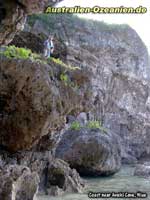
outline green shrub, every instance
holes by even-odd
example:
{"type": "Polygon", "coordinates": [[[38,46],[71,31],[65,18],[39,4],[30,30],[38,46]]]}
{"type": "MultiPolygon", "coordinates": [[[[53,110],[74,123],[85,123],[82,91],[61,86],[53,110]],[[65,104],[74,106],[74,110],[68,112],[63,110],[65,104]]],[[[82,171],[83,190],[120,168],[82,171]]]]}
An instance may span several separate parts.
{"type": "Polygon", "coordinates": [[[41,62],[39,63],[47,64],[47,61],[44,59],[42,59],[41,55],[40,55],[36,53],[31,53],[33,52],[29,49],[16,47],[17,46],[11,45],[13,46],[3,46],[3,50],[0,51],[0,54],[6,56],[8,58],[26,59],[31,59],[32,61],[41,62]]]}
{"type": "Polygon", "coordinates": [[[9,58],[16,58],[21,59],[19,58],[23,59],[26,59],[30,57],[32,53],[31,50],[23,48],[21,48],[15,47],[14,45],[12,46],[7,46],[4,52],[3,51],[4,56],[8,57],[9,58]]]}
{"type": "Polygon", "coordinates": [[[76,67],[74,66],[68,65],[58,58],[57,59],[53,57],[49,57],[51,58],[48,58],[48,60],[51,60],[57,64],[58,64],[64,67],[69,70],[78,70],[76,69],[80,70],[80,67],[76,67]]]}
{"type": "Polygon", "coordinates": [[[107,130],[102,126],[100,121],[94,120],[93,121],[89,121],[86,126],[87,128],[94,129],[100,129],[103,133],[107,133],[107,130]]]}
{"type": "Polygon", "coordinates": [[[82,128],[80,123],[76,121],[72,122],[72,123],[70,127],[71,130],[80,130],[82,128]]]}
{"type": "Polygon", "coordinates": [[[107,129],[106,129],[102,126],[100,121],[94,120],[93,121],[89,121],[86,125],[87,126],[81,126],[81,124],[77,121],[72,122],[71,126],[70,127],[71,130],[77,130],[77,131],[81,129],[82,128],[97,129],[101,130],[103,133],[107,133],[107,129]]]}
{"type": "Polygon", "coordinates": [[[89,121],[86,126],[88,127],[86,128],[92,128],[90,129],[96,128],[100,129],[101,125],[100,121],[92,120],[94,121],[89,121]]]}
{"type": "Polygon", "coordinates": [[[61,74],[60,77],[61,81],[63,81],[67,86],[68,83],[68,79],[69,81],[68,76],[67,74],[61,74]]]}

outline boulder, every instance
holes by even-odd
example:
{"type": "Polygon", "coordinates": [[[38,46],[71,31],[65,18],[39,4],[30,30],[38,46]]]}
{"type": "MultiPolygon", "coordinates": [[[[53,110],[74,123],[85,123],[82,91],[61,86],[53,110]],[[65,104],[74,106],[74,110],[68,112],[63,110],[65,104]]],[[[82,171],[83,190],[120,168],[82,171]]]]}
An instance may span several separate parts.
{"type": "Polygon", "coordinates": [[[135,169],[134,174],[135,176],[139,176],[147,178],[150,178],[150,163],[148,162],[143,164],[138,164],[135,169]]]}
{"type": "Polygon", "coordinates": [[[55,195],[60,195],[64,193],[64,192],[71,193],[79,193],[82,191],[84,184],[83,180],[81,179],[79,175],[75,169],[71,169],[67,163],[62,160],[58,159],[57,159],[50,163],[49,163],[47,175],[47,186],[46,188],[47,194],[57,196],[55,195]]]}
{"type": "Polygon", "coordinates": [[[111,175],[115,173],[119,170],[121,166],[121,162],[120,147],[119,141],[116,135],[109,132],[105,133],[101,130],[97,129],[89,129],[83,128],[80,130],[70,130],[66,131],[62,137],[62,138],[56,149],[56,157],[60,158],[64,160],[69,163],[71,167],[76,169],[81,175],[94,176],[106,175],[111,175]]]}
{"type": "Polygon", "coordinates": [[[8,165],[2,170],[0,170],[0,199],[7,200],[32,200],[35,198],[38,191],[39,178],[36,172],[31,172],[30,169],[24,166],[12,165],[8,165]]]}

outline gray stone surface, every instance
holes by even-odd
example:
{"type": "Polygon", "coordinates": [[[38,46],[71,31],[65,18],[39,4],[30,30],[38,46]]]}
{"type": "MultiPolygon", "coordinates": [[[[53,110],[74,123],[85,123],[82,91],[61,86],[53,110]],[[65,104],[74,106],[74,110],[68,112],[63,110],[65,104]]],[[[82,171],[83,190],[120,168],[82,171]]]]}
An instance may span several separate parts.
{"type": "Polygon", "coordinates": [[[2,170],[0,170],[0,199],[5,200],[33,200],[38,192],[39,178],[37,174],[38,173],[32,172],[30,170],[30,169],[24,166],[14,165],[8,165],[2,170]]]}
{"type": "Polygon", "coordinates": [[[50,163],[49,164],[48,168],[47,185],[46,194],[57,196],[55,195],[61,195],[65,192],[70,193],[79,193],[82,191],[84,184],[84,183],[75,169],[71,169],[67,163],[59,159],[57,159],[50,163]]]}
{"type": "Polygon", "coordinates": [[[115,134],[109,132],[105,133],[98,129],[90,129],[82,128],[82,129],[78,131],[74,130],[69,130],[65,132],[61,140],[56,149],[56,157],[60,158],[64,160],[69,163],[71,167],[77,169],[78,172],[82,175],[93,176],[106,175],[111,175],[118,171],[120,169],[121,165],[121,147],[119,141],[119,140],[115,134]]]}
{"type": "Polygon", "coordinates": [[[142,176],[140,177],[150,178],[150,163],[148,162],[146,163],[137,165],[135,169],[134,174],[136,176],[142,176]]]}
{"type": "Polygon", "coordinates": [[[5,152],[1,155],[0,160],[0,182],[1,180],[0,189],[0,198],[3,194],[6,196],[4,200],[33,200],[33,196],[35,187],[34,182],[38,186],[37,189],[38,194],[55,196],[64,194],[65,193],[76,193],[81,192],[85,184],[75,169],[71,169],[68,164],[64,161],[59,159],[55,159],[52,155],[50,151],[37,152],[33,151],[22,151],[12,155],[5,152]],[[11,199],[11,194],[13,194],[15,199],[11,199]],[[28,194],[25,193],[29,190],[28,194]],[[39,180],[36,183],[35,180],[39,180]],[[9,183],[9,189],[7,187],[9,183]],[[28,197],[30,199],[25,199],[28,197]],[[35,178],[38,177],[38,179],[35,178]]]}
{"type": "MultiPolygon", "coordinates": [[[[80,112],[87,106],[83,104],[84,100],[84,96],[80,94],[83,87],[88,90],[88,84],[81,83],[79,91],[70,85],[69,83],[64,85],[64,81],[60,80],[60,76],[64,73],[64,68],[61,66],[53,62],[49,62],[49,64],[41,63],[34,61],[34,62],[29,59],[23,60],[25,59],[11,59],[3,57],[2,56],[1,61],[0,96],[0,145],[4,146],[11,151],[15,151],[27,149],[31,148],[34,144],[38,143],[42,136],[55,132],[60,129],[64,127],[66,120],[66,116],[72,111],[75,113],[80,112]]],[[[78,77],[78,73],[81,77],[82,74],[82,82],[84,82],[84,73],[80,70],[72,70],[68,69],[68,74],[73,77],[70,79],[75,82],[78,77]]],[[[47,141],[49,144],[49,148],[54,145],[52,141],[47,141]]]]}
{"type": "MultiPolygon", "coordinates": [[[[57,36],[66,43],[67,51],[66,59],[68,63],[77,66],[79,66],[85,70],[90,71],[91,91],[90,98],[86,99],[89,103],[89,108],[91,109],[90,116],[91,119],[99,119],[102,121],[103,125],[119,135],[122,139],[122,154],[123,162],[128,163],[135,162],[143,157],[150,157],[150,149],[149,145],[150,139],[150,111],[149,107],[150,91],[149,84],[150,86],[150,65],[148,52],[146,46],[138,35],[133,29],[126,25],[114,25],[110,26],[100,22],[93,22],[81,20],[74,18],[69,15],[63,15],[63,21],[61,15],[53,17],[56,20],[52,20],[50,30],[52,34],[54,31],[57,36]]],[[[34,26],[29,31],[36,33],[36,30],[34,26]]],[[[47,30],[41,28],[38,33],[43,33],[47,30]]]]}

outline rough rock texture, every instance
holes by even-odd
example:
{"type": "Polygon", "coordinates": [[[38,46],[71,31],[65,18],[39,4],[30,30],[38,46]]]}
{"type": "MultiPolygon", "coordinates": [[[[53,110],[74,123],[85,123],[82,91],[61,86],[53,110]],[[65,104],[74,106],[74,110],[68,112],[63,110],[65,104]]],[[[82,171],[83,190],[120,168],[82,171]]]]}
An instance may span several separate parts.
{"type": "MultiPolygon", "coordinates": [[[[110,26],[103,23],[97,22],[86,21],[65,15],[57,15],[52,21],[48,31],[52,33],[54,32],[67,44],[67,61],[72,64],[90,70],[90,75],[92,90],[90,102],[94,106],[90,106],[91,110],[90,115],[90,119],[100,119],[105,127],[109,128],[114,132],[121,136],[122,140],[122,154],[123,162],[129,163],[134,162],[143,157],[150,157],[150,148],[149,144],[150,140],[150,87],[149,89],[150,67],[148,53],[146,48],[142,41],[134,30],[128,26],[110,26]]],[[[33,24],[31,31],[36,32],[35,26],[33,24]]],[[[35,23],[41,24],[39,17],[35,23]]],[[[38,29],[38,33],[43,32],[43,29],[38,29]]],[[[53,19],[53,15],[48,17],[53,19]]]]}
{"type": "Polygon", "coordinates": [[[17,0],[19,1],[13,0],[4,0],[6,1],[0,0],[0,45],[3,44],[8,44],[13,38],[17,32],[23,29],[26,20],[26,16],[29,14],[41,12],[43,12],[45,8],[47,8],[48,5],[52,5],[51,6],[61,1],[62,0],[41,0],[43,1],[37,0],[17,0]]]}
{"type": "MultiPolygon", "coordinates": [[[[1,186],[0,195],[5,193],[8,194],[7,189],[4,184],[8,182],[10,180],[10,174],[13,180],[16,176],[17,172],[17,176],[21,176],[15,184],[14,191],[18,191],[18,196],[20,193],[23,189],[25,193],[29,183],[24,181],[25,176],[27,180],[31,177],[27,178],[26,172],[22,179],[22,176],[18,173],[23,173],[23,171],[27,170],[27,172],[31,170],[32,174],[36,174],[34,172],[38,173],[39,178],[38,185],[38,193],[41,194],[47,194],[55,196],[57,195],[61,195],[65,192],[74,193],[79,192],[83,189],[84,185],[83,181],[79,176],[75,169],[71,169],[67,163],[59,159],[55,159],[50,152],[51,151],[45,151],[41,152],[37,151],[24,151],[13,154],[9,154],[5,152],[1,153],[0,162],[0,169],[2,169],[1,173],[0,180],[2,180],[3,186],[1,186]],[[4,170],[5,166],[8,166],[7,169],[4,170]],[[11,174],[9,173],[10,169],[11,170],[11,174]],[[7,172],[6,175],[5,177],[5,171],[7,172]],[[2,172],[3,174],[4,176],[2,176],[2,172]]],[[[28,191],[33,191],[34,188],[29,185],[29,186],[32,189],[28,191]]],[[[31,182],[32,185],[35,179],[34,178],[31,182]]],[[[20,197],[21,198],[16,200],[24,200],[24,199],[20,197]]],[[[8,195],[7,197],[5,200],[8,200],[8,195]]],[[[35,194],[30,192],[29,194],[35,194]]],[[[11,195],[11,191],[9,194],[11,195]]]]}
{"type": "Polygon", "coordinates": [[[44,42],[41,38],[40,36],[30,33],[26,32],[21,32],[18,34],[16,34],[13,40],[10,44],[11,45],[15,45],[17,47],[24,47],[28,49],[31,49],[33,53],[34,52],[39,53],[43,53],[44,43],[44,42]]]}
{"type": "MultiPolygon", "coordinates": [[[[4,57],[1,60],[0,96],[1,94],[0,103],[0,145],[5,146],[8,150],[14,151],[26,149],[30,148],[33,144],[37,143],[41,137],[49,133],[61,129],[65,123],[66,119],[66,115],[72,112],[74,113],[79,112],[86,107],[85,98],[86,93],[82,92],[85,87],[89,90],[86,84],[80,84],[78,81],[78,77],[82,77],[84,79],[87,75],[80,70],[73,70],[69,72],[73,82],[77,83],[79,88],[77,89],[73,87],[68,84],[67,85],[59,78],[64,71],[63,67],[59,66],[52,62],[48,65],[36,62],[32,62],[31,60],[26,60],[8,59],[4,57]]],[[[82,82],[86,82],[87,80],[82,80],[82,82]]]]}
{"type": "Polygon", "coordinates": [[[32,200],[34,199],[36,195],[38,190],[39,178],[37,174],[38,173],[31,173],[30,169],[24,166],[12,165],[7,165],[9,166],[5,166],[3,170],[0,169],[0,199],[5,200],[32,200]]]}
{"type": "Polygon", "coordinates": [[[56,149],[56,157],[60,158],[64,160],[69,163],[71,167],[75,168],[82,175],[91,175],[95,176],[102,175],[109,175],[113,174],[119,170],[121,166],[121,162],[120,147],[119,141],[117,137],[115,134],[107,133],[105,133],[98,129],[82,129],[79,131],[73,130],[69,130],[64,133],[61,140],[56,149]]]}
{"type": "Polygon", "coordinates": [[[56,161],[50,163],[48,167],[47,186],[47,194],[56,196],[57,195],[65,193],[63,192],[74,193],[78,193],[82,191],[84,184],[84,183],[79,176],[75,169],[72,170],[67,163],[59,159],[54,160],[56,161]]]}
{"type": "MultiPolygon", "coordinates": [[[[48,36],[48,32],[45,36],[45,34],[38,34],[38,32],[34,33],[28,32],[23,31],[25,32],[21,32],[15,36],[13,40],[10,44],[10,45],[14,45],[18,47],[25,47],[32,50],[32,52],[43,54],[44,50],[44,42],[47,38],[48,36]]],[[[52,55],[52,56],[56,58],[60,58],[61,60],[66,61],[67,51],[66,45],[65,45],[63,41],[60,41],[54,34],[54,39],[55,49],[52,55]]]]}
{"type": "Polygon", "coordinates": [[[136,176],[141,176],[146,178],[150,178],[150,163],[146,162],[148,163],[140,164],[138,164],[135,169],[134,174],[136,176]]]}

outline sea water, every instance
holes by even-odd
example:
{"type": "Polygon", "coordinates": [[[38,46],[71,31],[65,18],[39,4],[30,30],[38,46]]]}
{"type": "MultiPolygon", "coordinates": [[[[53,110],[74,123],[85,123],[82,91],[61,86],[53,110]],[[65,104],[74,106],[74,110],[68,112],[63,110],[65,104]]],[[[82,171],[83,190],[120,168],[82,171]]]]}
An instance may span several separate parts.
{"type": "Polygon", "coordinates": [[[86,186],[81,194],[66,194],[62,196],[57,197],[45,196],[40,196],[39,195],[38,200],[88,200],[92,199],[115,200],[131,200],[135,199],[142,200],[147,199],[145,200],[150,200],[150,179],[145,178],[132,175],[134,174],[134,167],[128,166],[124,166],[119,172],[114,175],[109,177],[89,178],[84,178],[85,182],[86,182],[86,186]],[[90,194],[89,192],[96,193],[99,195],[99,198],[89,198],[90,194]],[[140,198],[132,198],[133,193],[139,197],[140,198]],[[145,199],[144,197],[147,193],[147,197],[145,199]]]}

